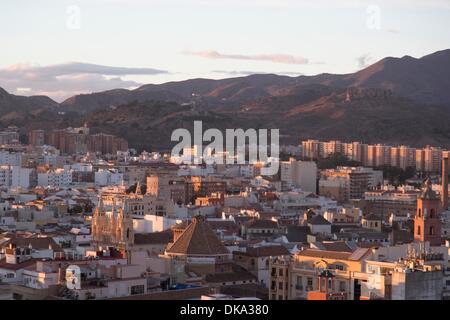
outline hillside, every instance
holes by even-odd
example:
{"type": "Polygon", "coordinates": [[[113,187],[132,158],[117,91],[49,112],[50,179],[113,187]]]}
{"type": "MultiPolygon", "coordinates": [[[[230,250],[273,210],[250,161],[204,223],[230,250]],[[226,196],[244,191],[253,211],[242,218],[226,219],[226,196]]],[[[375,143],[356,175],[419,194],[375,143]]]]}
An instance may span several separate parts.
{"type": "Polygon", "coordinates": [[[31,96],[29,97],[13,95],[4,90],[5,89],[0,88],[0,119],[5,118],[9,118],[22,117],[26,116],[31,113],[35,112],[42,109],[49,109],[58,107],[58,103],[49,98],[45,96],[31,96]]]}
{"type": "Polygon", "coordinates": [[[430,54],[419,59],[408,56],[397,58],[390,57],[385,58],[366,68],[355,73],[339,75],[325,74],[310,76],[289,77],[270,74],[262,74],[218,80],[204,79],[191,79],[183,81],[163,83],[159,85],[151,84],[142,86],[134,90],[119,89],[102,92],[74,96],[61,103],[61,108],[86,113],[135,101],[161,100],[183,103],[195,101],[197,105],[206,109],[227,107],[232,108],[238,107],[244,103],[263,98],[282,95],[299,85],[307,85],[320,84],[337,88],[376,88],[390,90],[397,96],[402,96],[421,103],[443,105],[450,105],[450,49],[430,54]]]}
{"type": "Polygon", "coordinates": [[[293,77],[264,74],[218,80],[194,79],[157,85],[148,84],[134,90],[118,89],[72,97],[59,105],[48,97],[39,96],[31,97],[14,96],[0,88],[0,126],[17,125],[25,135],[30,129],[43,128],[48,129],[82,125],[86,121],[94,132],[103,132],[115,134],[129,140],[130,146],[141,149],[171,148],[170,134],[177,128],[192,128],[194,120],[203,120],[205,128],[280,128],[283,143],[298,143],[299,139],[315,138],[324,139],[358,140],[373,143],[407,144],[412,146],[435,145],[450,147],[450,90],[450,50],[443,50],[418,59],[407,56],[400,58],[386,58],[356,73],[343,75],[324,74],[308,77],[293,77]]]}

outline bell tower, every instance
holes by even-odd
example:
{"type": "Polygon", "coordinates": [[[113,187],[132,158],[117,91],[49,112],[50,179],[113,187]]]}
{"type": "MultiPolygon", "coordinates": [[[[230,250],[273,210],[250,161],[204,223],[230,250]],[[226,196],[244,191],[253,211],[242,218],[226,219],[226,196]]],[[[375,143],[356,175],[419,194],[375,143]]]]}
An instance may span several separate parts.
{"type": "Polygon", "coordinates": [[[432,189],[429,177],[425,182],[423,190],[417,200],[417,207],[414,222],[414,240],[417,241],[424,242],[429,241],[431,246],[440,246],[442,241],[441,238],[441,223],[440,219],[441,205],[440,199],[432,189]]]}

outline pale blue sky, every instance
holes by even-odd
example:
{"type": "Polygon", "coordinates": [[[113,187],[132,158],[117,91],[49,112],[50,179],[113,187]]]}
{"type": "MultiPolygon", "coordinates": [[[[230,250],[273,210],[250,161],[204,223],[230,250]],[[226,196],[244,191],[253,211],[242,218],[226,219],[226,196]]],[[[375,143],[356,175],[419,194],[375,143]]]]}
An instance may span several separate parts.
{"type": "Polygon", "coordinates": [[[0,86],[16,94],[47,94],[59,100],[76,93],[102,90],[117,86],[132,87],[144,83],[154,83],[198,77],[221,78],[252,72],[263,72],[292,74],[343,73],[353,72],[384,57],[409,55],[417,57],[450,47],[450,0],[333,1],[319,0],[246,0],[244,4],[236,0],[217,1],[213,0],[89,0],[56,1],[38,0],[2,0],[0,7],[0,86]],[[110,74],[84,71],[62,72],[42,75],[42,67],[53,67],[52,72],[70,61],[115,67],[148,68],[141,72],[127,70],[110,74]],[[75,5],[80,11],[79,19],[70,8],[75,5]],[[69,28],[72,21],[79,22],[79,28],[69,28]],[[287,58],[295,59],[293,63],[286,63],[287,58]],[[150,69],[157,69],[166,72],[155,72],[150,69]]]}

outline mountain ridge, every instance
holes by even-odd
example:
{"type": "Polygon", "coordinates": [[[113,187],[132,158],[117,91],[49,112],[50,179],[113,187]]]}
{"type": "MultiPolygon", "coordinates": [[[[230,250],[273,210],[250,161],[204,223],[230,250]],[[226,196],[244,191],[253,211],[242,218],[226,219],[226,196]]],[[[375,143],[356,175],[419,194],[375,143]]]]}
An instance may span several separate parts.
{"type": "Polygon", "coordinates": [[[283,75],[269,74],[255,74],[246,76],[221,79],[215,79],[197,78],[179,81],[173,81],[160,84],[146,84],[133,90],[123,91],[121,96],[112,90],[90,94],[90,100],[77,101],[78,98],[86,97],[86,94],[72,97],[60,103],[63,109],[79,110],[84,113],[109,107],[108,103],[115,106],[133,101],[162,100],[186,103],[200,97],[205,100],[206,104],[225,104],[233,106],[254,99],[278,95],[281,89],[300,84],[320,84],[340,88],[356,87],[365,88],[378,88],[391,90],[396,94],[422,103],[441,104],[450,104],[450,90],[446,90],[450,85],[450,48],[417,58],[406,55],[400,58],[392,57],[386,57],[371,65],[354,73],[340,74],[323,73],[319,75],[291,77],[283,75]]]}
{"type": "Polygon", "coordinates": [[[166,134],[177,127],[188,127],[196,120],[203,120],[206,127],[228,128],[280,128],[285,143],[295,143],[302,139],[316,138],[323,139],[359,140],[374,143],[396,143],[412,145],[425,144],[450,146],[450,90],[450,50],[444,50],[419,58],[404,56],[400,58],[387,57],[357,72],[343,75],[326,74],[293,77],[270,74],[260,74],[215,80],[199,78],[160,84],[147,84],[133,90],[115,89],[97,93],[76,95],[59,104],[46,97],[23,97],[11,95],[0,89],[0,126],[16,125],[21,128],[23,134],[32,129],[43,128],[50,129],[81,125],[87,121],[92,127],[92,131],[116,134],[130,140],[130,146],[142,149],[152,147],[165,148],[170,146],[170,137],[166,134]]]}

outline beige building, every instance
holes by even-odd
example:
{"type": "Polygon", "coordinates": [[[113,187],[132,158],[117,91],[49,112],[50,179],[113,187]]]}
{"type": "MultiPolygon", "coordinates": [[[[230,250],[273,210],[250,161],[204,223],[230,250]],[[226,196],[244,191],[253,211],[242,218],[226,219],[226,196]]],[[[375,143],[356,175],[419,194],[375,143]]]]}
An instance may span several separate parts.
{"type": "Polygon", "coordinates": [[[321,170],[321,177],[319,183],[319,190],[325,194],[319,193],[321,195],[325,195],[335,196],[337,201],[344,202],[353,199],[361,199],[366,191],[379,185],[383,182],[382,171],[374,170],[370,168],[360,167],[339,167],[336,169],[321,170]]]}
{"type": "Polygon", "coordinates": [[[333,292],[345,293],[347,300],[359,299],[360,293],[360,284],[359,280],[355,279],[355,274],[362,273],[365,267],[364,261],[371,253],[371,249],[358,249],[354,252],[342,252],[311,249],[306,249],[288,258],[277,258],[272,260],[270,265],[271,279],[269,290],[269,298],[272,300],[295,300],[307,298],[308,292],[318,290],[317,276],[319,271],[326,269],[331,271],[334,276],[332,285],[331,285],[333,292]]]}
{"type": "Polygon", "coordinates": [[[280,163],[281,171],[281,180],[284,185],[287,186],[299,187],[304,191],[315,193],[317,192],[316,188],[317,180],[317,166],[315,162],[311,161],[298,161],[292,158],[288,161],[283,161],[280,163]]]}

